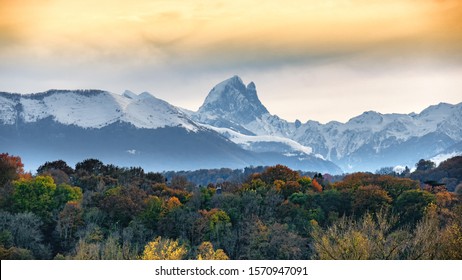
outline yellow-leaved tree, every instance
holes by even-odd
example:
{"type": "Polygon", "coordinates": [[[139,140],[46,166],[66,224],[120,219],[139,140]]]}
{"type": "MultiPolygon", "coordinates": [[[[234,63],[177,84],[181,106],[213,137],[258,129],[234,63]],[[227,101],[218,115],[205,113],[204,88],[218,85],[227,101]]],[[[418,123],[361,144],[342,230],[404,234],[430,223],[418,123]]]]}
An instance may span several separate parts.
{"type": "Polygon", "coordinates": [[[178,240],[164,239],[162,237],[158,237],[153,241],[148,243],[145,248],[141,257],[142,260],[179,260],[183,259],[187,255],[188,251],[185,245],[180,244],[178,240]]]}
{"type": "Polygon", "coordinates": [[[215,251],[212,243],[207,241],[203,242],[202,242],[198,248],[197,259],[200,260],[229,260],[229,258],[226,254],[222,249],[219,249],[215,251]]]}

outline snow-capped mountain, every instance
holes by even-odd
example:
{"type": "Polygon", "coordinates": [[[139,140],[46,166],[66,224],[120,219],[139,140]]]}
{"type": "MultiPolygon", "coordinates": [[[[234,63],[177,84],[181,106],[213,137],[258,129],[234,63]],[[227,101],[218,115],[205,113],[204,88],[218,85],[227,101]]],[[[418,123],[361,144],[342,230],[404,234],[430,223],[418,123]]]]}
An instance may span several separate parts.
{"type": "Polygon", "coordinates": [[[441,152],[462,139],[462,104],[454,105],[441,103],[435,106],[431,106],[418,114],[382,114],[372,111],[366,112],[359,116],[350,119],[347,123],[331,122],[324,125],[311,121],[299,127],[296,132],[291,138],[304,145],[312,147],[313,151],[322,155],[338,164],[345,170],[366,170],[373,171],[384,166],[406,165],[412,166],[421,158],[428,158],[441,152]]]}
{"type": "Polygon", "coordinates": [[[0,100],[2,107],[0,123],[13,124],[19,118],[27,124],[51,117],[54,121],[66,125],[73,125],[84,128],[101,128],[116,122],[127,122],[138,128],[148,128],[152,129],[164,127],[182,127],[188,130],[195,131],[199,128],[180,111],[175,107],[162,100],[156,98],[145,91],[139,95],[126,91],[123,95],[119,95],[97,90],[78,91],[58,90],[51,90],[43,93],[28,95],[12,95],[4,94],[0,95],[0,100]]]}
{"type": "Polygon", "coordinates": [[[313,154],[312,149],[297,142],[286,136],[295,130],[295,125],[281,119],[275,115],[271,115],[258,98],[255,85],[252,81],[246,86],[238,76],[234,76],[218,84],[210,91],[203,104],[196,113],[189,114],[197,122],[206,125],[206,127],[219,133],[240,146],[245,149],[254,152],[279,154],[286,161],[292,161],[291,167],[294,165],[302,167],[304,162],[324,160],[322,156],[318,154],[313,154]]]}
{"type": "MultiPolygon", "coordinates": [[[[203,104],[197,112],[190,114],[191,118],[200,123],[205,124],[209,128],[216,131],[247,150],[265,152],[278,152],[282,154],[303,157],[307,155],[312,155],[312,149],[301,144],[287,137],[292,132],[295,130],[295,125],[281,119],[275,115],[271,115],[258,98],[255,85],[252,81],[246,86],[238,75],[233,77],[222,82],[217,85],[210,91],[203,104]]],[[[323,158],[319,154],[317,158],[323,158]]]]}
{"type": "Polygon", "coordinates": [[[26,164],[26,168],[33,170],[46,161],[62,159],[72,164],[87,158],[97,158],[107,162],[125,166],[142,166],[148,170],[172,170],[206,168],[213,168],[217,166],[236,167],[251,165],[259,161],[251,154],[215,132],[196,124],[177,108],[147,93],[137,95],[127,91],[121,95],[98,90],[73,91],[63,90],[53,90],[43,93],[25,95],[0,93],[0,146],[3,152],[20,155],[26,164]]]}
{"type": "Polygon", "coordinates": [[[189,118],[190,112],[177,108],[145,92],[140,94],[127,91],[120,95],[98,90],[51,90],[43,93],[25,95],[5,93],[0,93],[0,145],[3,151],[19,155],[27,162],[34,162],[29,165],[33,169],[46,161],[61,159],[74,163],[90,157],[124,166],[140,165],[149,170],[172,170],[229,167],[240,168],[247,166],[285,164],[293,168],[323,172],[337,173],[342,172],[336,165],[319,157],[311,155],[307,148],[289,139],[284,139],[286,146],[269,149],[246,149],[244,142],[236,143],[238,132],[232,140],[222,135],[222,131],[215,127],[198,123],[189,118]],[[293,147],[306,149],[300,153],[294,153],[293,147]]]}
{"type": "Polygon", "coordinates": [[[246,86],[237,75],[218,84],[211,90],[200,109],[196,112],[178,108],[145,92],[140,94],[127,91],[120,95],[98,90],[52,90],[42,93],[27,95],[0,93],[0,146],[6,152],[20,155],[26,159],[37,158],[40,164],[47,160],[68,159],[75,162],[86,157],[95,157],[121,165],[141,165],[151,170],[169,170],[226,167],[238,168],[251,165],[272,165],[280,163],[296,169],[335,173],[342,172],[338,165],[346,172],[359,171],[374,171],[382,167],[393,166],[412,166],[420,159],[439,159],[462,152],[462,103],[454,105],[443,103],[429,107],[418,114],[383,114],[372,111],[365,112],[344,123],[334,121],[324,124],[314,121],[291,123],[271,114],[258,98],[256,87],[253,81],[246,86]]]}
{"type": "Polygon", "coordinates": [[[434,106],[430,106],[419,114],[382,114],[372,111],[366,112],[343,123],[334,121],[324,124],[314,121],[309,121],[303,124],[299,122],[291,123],[284,120],[275,115],[271,115],[258,99],[255,83],[251,83],[246,87],[239,77],[235,76],[230,79],[224,81],[214,87],[199,110],[191,117],[197,121],[249,136],[249,137],[238,136],[228,131],[218,131],[231,140],[250,150],[254,150],[257,142],[259,147],[269,147],[268,143],[288,143],[287,139],[297,142],[300,146],[294,149],[298,152],[309,149],[310,153],[328,159],[339,165],[344,171],[374,171],[385,166],[407,165],[412,167],[420,158],[430,158],[440,153],[452,145],[462,140],[462,103],[455,105],[442,103],[434,106]]]}

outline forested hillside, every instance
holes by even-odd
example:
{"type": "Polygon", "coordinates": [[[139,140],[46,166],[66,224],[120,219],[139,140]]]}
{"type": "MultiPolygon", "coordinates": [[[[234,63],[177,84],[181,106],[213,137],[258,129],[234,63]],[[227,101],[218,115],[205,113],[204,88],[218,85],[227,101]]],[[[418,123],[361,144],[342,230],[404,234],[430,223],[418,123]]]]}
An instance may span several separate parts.
{"type": "MultiPolygon", "coordinates": [[[[43,163],[34,175],[25,173],[19,157],[0,153],[0,259],[462,259],[462,214],[460,170],[460,157],[448,160],[437,167],[418,162],[416,172],[397,176],[362,173],[351,174],[336,182],[327,174],[314,174],[310,177],[281,165],[264,168],[247,169],[240,173],[232,170],[210,171],[209,183],[200,185],[192,183],[178,173],[147,173],[141,168],[122,168],[93,159],[84,160],[71,167],[61,160],[43,163]],[[448,191],[444,182],[451,182],[454,191],[448,191]]],[[[201,182],[207,182],[207,171],[194,173],[201,182]]]]}

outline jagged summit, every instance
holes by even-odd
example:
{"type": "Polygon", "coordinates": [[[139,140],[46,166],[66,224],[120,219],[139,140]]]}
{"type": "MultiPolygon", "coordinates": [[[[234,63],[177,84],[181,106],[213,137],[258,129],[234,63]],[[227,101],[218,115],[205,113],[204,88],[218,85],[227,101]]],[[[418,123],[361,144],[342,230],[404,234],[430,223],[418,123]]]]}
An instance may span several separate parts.
{"type": "Polygon", "coordinates": [[[220,119],[225,119],[228,121],[240,124],[250,123],[256,119],[261,118],[262,115],[269,113],[265,106],[262,104],[257,95],[255,83],[251,82],[246,87],[241,78],[237,76],[234,76],[216,85],[210,92],[202,105],[196,114],[196,116],[199,120],[207,123],[220,119]]]}

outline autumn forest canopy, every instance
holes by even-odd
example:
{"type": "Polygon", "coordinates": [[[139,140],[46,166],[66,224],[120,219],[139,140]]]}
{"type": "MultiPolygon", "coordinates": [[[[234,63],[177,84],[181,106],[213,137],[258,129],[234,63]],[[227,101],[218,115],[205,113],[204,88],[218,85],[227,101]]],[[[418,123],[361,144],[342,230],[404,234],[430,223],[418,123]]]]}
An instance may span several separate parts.
{"type": "Polygon", "coordinates": [[[408,169],[399,174],[386,167],[374,173],[356,173],[335,177],[328,174],[298,172],[282,165],[267,167],[253,167],[242,170],[224,169],[158,173],[146,172],[140,167],[125,168],[103,163],[96,159],[87,159],[72,167],[62,160],[43,163],[34,175],[24,172],[21,157],[0,153],[0,259],[220,259],[462,259],[462,157],[455,157],[442,163],[437,167],[430,161],[420,160],[413,172],[408,169]]]}

